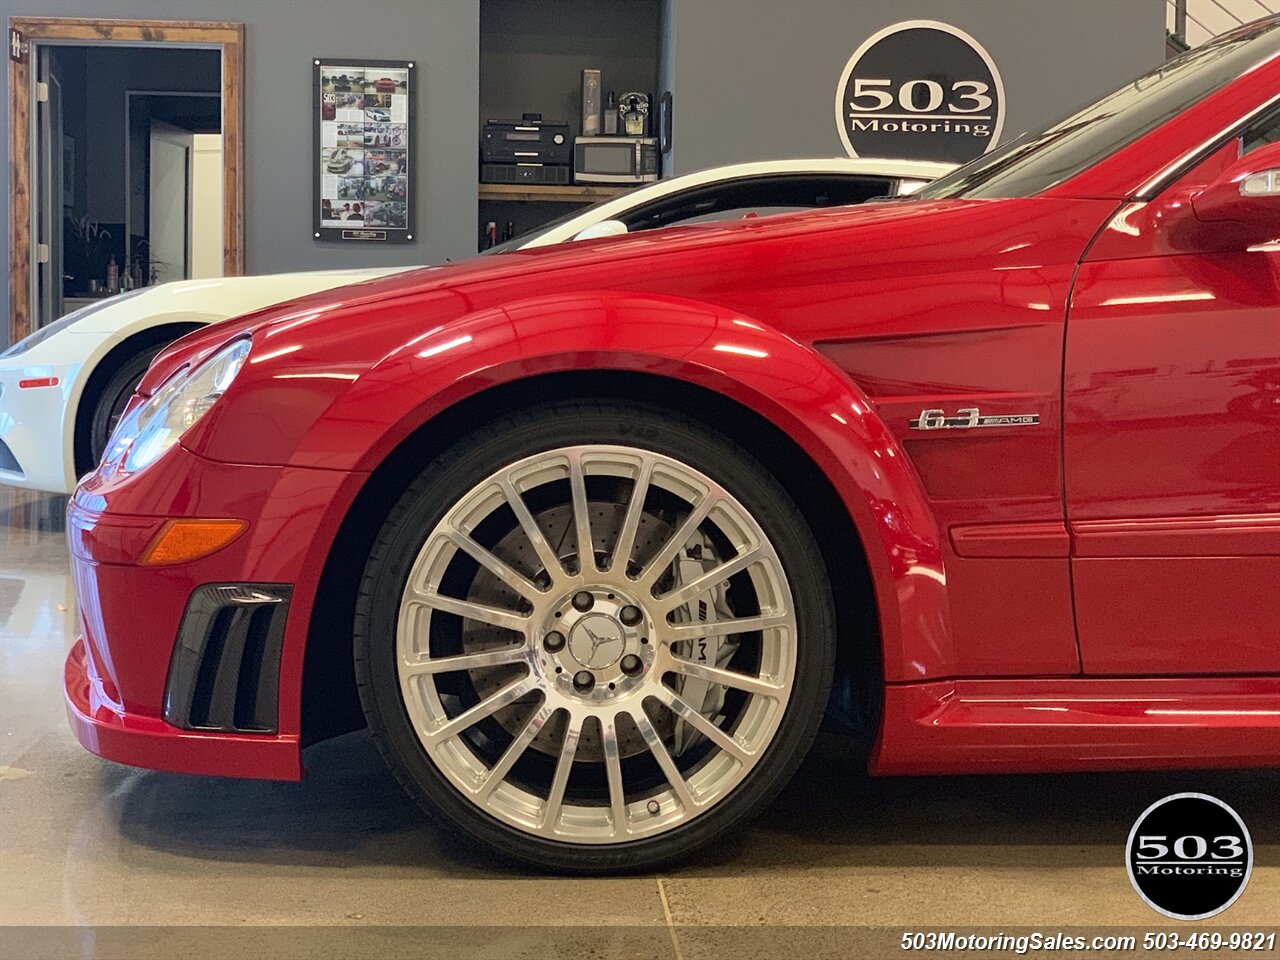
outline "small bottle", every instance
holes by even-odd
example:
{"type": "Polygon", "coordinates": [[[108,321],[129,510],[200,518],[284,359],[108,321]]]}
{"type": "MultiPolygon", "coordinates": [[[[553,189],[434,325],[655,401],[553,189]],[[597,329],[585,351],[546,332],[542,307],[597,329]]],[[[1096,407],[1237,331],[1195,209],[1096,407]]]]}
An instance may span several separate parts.
{"type": "Polygon", "coordinates": [[[503,242],[513,239],[514,235],[514,226],[512,221],[508,220],[505,225],[503,236],[503,242]]]}
{"type": "Polygon", "coordinates": [[[485,249],[489,249],[496,245],[497,241],[497,227],[495,221],[489,221],[486,225],[486,244],[485,249]]]}
{"type": "Polygon", "coordinates": [[[603,134],[606,136],[616,136],[618,132],[618,122],[619,116],[614,91],[608,93],[604,116],[604,127],[603,134]]]}
{"type": "Polygon", "coordinates": [[[107,290],[109,294],[113,295],[120,292],[119,275],[119,269],[113,254],[108,264],[106,274],[107,290]]]}

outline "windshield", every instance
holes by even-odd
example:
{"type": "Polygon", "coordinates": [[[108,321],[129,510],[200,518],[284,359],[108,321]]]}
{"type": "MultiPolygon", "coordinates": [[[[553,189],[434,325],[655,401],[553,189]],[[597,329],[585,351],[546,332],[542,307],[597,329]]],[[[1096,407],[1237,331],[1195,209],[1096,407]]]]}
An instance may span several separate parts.
{"type": "Polygon", "coordinates": [[[594,208],[610,202],[615,198],[610,197],[598,201],[588,206],[576,206],[567,213],[550,221],[542,223],[535,227],[494,246],[482,251],[481,255],[490,255],[517,249],[525,245],[539,235],[559,226],[575,218],[582,216],[594,208]]]}
{"type": "Polygon", "coordinates": [[[914,197],[926,199],[1023,197],[1034,195],[1076,175],[1203,99],[1280,49],[1280,19],[1268,18],[1179,56],[1101,100],[1038,131],[1026,133],[919,191],[914,197]]]}

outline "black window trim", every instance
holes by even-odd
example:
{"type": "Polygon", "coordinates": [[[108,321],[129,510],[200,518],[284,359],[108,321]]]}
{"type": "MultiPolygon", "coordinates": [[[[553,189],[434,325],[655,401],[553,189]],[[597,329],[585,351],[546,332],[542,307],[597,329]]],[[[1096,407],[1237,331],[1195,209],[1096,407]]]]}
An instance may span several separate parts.
{"type": "MultiPolygon", "coordinates": [[[[903,179],[923,179],[899,175],[821,170],[793,170],[764,172],[743,177],[729,177],[691,188],[687,191],[677,191],[654,200],[647,204],[622,212],[616,219],[629,225],[632,218],[647,216],[646,211],[651,211],[665,204],[678,201],[699,190],[737,189],[748,183],[763,181],[805,180],[818,178],[844,180],[876,181],[884,184],[887,196],[897,196],[903,179]]],[[[669,226],[678,226],[682,221],[675,221],[669,226]]],[[[825,209],[815,207],[810,209],[825,209]]]]}
{"type": "Polygon", "coordinates": [[[1280,108],[1280,91],[1220,132],[1185,153],[1143,184],[1130,199],[1137,201],[1150,201],[1164,191],[1167,187],[1226,144],[1232,138],[1242,136],[1252,124],[1268,115],[1273,108],[1280,108]]]}

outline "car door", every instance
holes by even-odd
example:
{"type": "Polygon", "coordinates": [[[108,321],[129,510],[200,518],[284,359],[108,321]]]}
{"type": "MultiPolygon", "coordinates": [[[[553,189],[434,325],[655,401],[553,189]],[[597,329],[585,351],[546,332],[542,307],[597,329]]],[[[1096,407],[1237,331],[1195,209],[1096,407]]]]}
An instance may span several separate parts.
{"type": "Polygon", "coordinates": [[[629,211],[617,218],[626,225],[630,233],[677,225],[684,226],[808,209],[861,203],[873,198],[894,195],[898,189],[897,178],[830,174],[771,174],[709,184],[672,195],[629,211]]]}
{"type": "Polygon", "coordinates": [[[1075,601],[1083,671],[1093,674],[1252,674],[1280,672],[1280,244],[1235,245],[1211,240],[1192,253],[1175,241],[1173,225],[1191,197],[1241,156],[1280,139],[1280,114],[1272,114],[1218,149],[1147,204],[1128,205],[1087,254],[1080,267],[1069,312],[1065,364],[1064,460],[1075,601]]]}

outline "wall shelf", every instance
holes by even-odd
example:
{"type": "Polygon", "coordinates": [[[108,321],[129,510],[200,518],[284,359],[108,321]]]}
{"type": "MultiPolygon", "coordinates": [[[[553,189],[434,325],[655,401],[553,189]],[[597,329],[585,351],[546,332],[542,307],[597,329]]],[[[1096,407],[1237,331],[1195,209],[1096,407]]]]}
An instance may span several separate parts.
{"type": "Polygon", "coordinates": [[[575,203],[593,203],[599,200],[622,195],[636,188],[592,185],[512,184],[481,183],[477,186],[479,200],[575,203]]]}

